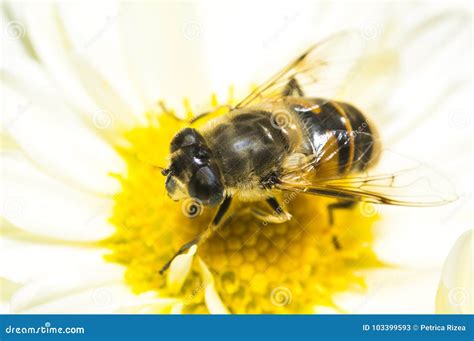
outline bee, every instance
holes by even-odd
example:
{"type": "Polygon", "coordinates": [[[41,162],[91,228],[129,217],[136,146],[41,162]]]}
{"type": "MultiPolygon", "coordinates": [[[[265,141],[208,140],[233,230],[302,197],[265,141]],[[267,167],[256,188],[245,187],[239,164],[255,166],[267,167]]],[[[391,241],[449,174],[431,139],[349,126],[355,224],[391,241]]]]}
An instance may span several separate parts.
{"type": "Polygon", "coordinates": [[[173,259],[193,246],[202,244],[223,225],[229,215],[232,199],[247,202],[263,202],[268,210],[251,205],[251,213],[265,222],[282,223],[292,218],[275,195],[280,192],[290,192],[329,197],[336,199],[328,207],[330,224],[333,224],[333,210],[352,208],[358,201],[380,204],[414,206],[430,206],[448,202],[444,191],[435,188],[440,182],[440,176],[421,167],[402,167],[400,162],[395,162],[401,169],[390,169],[384,172],[371,172],[379,164],[382,157],[386,157],[387,150],[383,150],[377,129],[362,111],[352,104],[320,96],[328,89],[334,89],[347,80],[362,47],[350,32],[343,32],[332,36],[314,45],[268,80],[258,86],[244,99],[221,116],[206,120],[206,113],[196,117],[190,126],[178,132],[170,143],[170,166],[162,170],[168,195],[174,200],[192,198],[204,206],[218,207],[206,230],[194,239],[183,245],[160,271],[162,275],[173,259]],[[197,124],[204,120],[203,124],[196,128],[197,124]]]}

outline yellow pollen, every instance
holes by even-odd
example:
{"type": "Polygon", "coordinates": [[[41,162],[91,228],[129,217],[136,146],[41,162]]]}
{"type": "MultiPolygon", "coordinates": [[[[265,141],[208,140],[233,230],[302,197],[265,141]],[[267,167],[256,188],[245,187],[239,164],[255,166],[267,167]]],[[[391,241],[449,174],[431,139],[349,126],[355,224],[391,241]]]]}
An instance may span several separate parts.
{"type": "MultiPolygon", "coordinates": [[[[365,290],[365,282],[359,270],[381,265],[373,251],[373,224],[378,218],[377,214],[363,214],[367,209],[358,205],[354,209],[334,211],[335,225],[329,226],[327,205],[335,200],[303,195],[287,194],[282,198],[293,217],[289,222],[282,224],[265,223],[246,214],[239,215],[198,249],[197,254],[207,265],[213,275],[216,291],[231,313],[312,313],[317,306],[327,306],[337,309],[333,301],[334,295],[349,290],[365,290]]],[[[115,175],[121,182],[121,192],[115,196],[115,206],[111,221],[116,227],[116,233],[104,243],[112,250],[106,259],[126,266],[126,281],[137,294],[152,290],[163,296],[172,296],[182,300],[185,313],[207,313],[204,297],[204,283],[195,257],[191,271],[179,293],[167,290],[165,277],[157,272],[181,246],[205,229],[214,212],[206,210],[192,218],[183,214],[182,203],[173,201],[167,196],[162,175],[158,166],[166,166],[171,137],[187,125],[173,116],[157,110],[146,114],[148,123],[130,130],[125,136],[131,146],[125,150],[119,150],[128,165],[126,174],[115,175]]],[[[185,100],[187,117],[192,117],[189,101],[185,100]]],[[[233,102],[233,89],[229,89],[229,102],[233,102]]],[[[214,94],[211,103],[217,107],[217,98],[214,94]]],[[[222,114],[222,107],[217,114],[222,114]]]]}

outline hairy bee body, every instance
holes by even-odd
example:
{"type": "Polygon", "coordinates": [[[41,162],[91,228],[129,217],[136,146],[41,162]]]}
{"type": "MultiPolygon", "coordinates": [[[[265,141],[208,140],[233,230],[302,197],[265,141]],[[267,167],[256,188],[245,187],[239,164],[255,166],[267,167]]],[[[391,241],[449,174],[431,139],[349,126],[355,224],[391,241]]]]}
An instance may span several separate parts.
{"type": "Polygon", "coordinates": [[[258,201],[267,197],[272,186],[283,172],[296,168],[310,158],[317,159],[312,174],[315,178],[324,171],[324,176],[343,177],[353,173],[363,171],[376,163],[376,151],[379,147],[375,129],[360,111],[350,104],[317,98],[291,97],[284,97],[278,100],[232,111],[223,117],[212,120],[200,131],[213,153],[222,175],[227,195],[237,195],[242,201],[258,201]]]}

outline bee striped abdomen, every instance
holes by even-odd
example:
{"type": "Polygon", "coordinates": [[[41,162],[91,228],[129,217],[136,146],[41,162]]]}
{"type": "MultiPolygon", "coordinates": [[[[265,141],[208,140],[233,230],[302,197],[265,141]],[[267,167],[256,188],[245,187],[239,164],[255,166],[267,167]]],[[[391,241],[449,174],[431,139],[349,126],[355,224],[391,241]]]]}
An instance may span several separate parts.
{"type": "Polygon", "coordinates": [[[324,153],[330,155],[331,151],[327,150],[329,144],[336,150],[336,155],[332,158],[337,157],[338,171],[341,175],[366,169],[371,164],[373,149],[373,137],[371,127],[362,113],[352,105],[345,103],[317,98],[306,99],[307,105],[297,104],[293,104],[292,108],[298,115],[302,122],[305,131],[308,147],[312,153],[323,156],[323,160],[327,157],[324,153]],[[328,143],[328,138],[332,140],[328,143]]]}
{"type": "Polygon", "coordinates": [[[354,152],[351,170],[354,171],[362,171],[366,169],[374,163],[374,153],[377,141],[376,140],[376,132],[362,112],[350,104],[346,103],[338,102],[339,106],[343,109],[345,114],[349,120],[352,129],[351,133],[354,146],[354,152]]]}

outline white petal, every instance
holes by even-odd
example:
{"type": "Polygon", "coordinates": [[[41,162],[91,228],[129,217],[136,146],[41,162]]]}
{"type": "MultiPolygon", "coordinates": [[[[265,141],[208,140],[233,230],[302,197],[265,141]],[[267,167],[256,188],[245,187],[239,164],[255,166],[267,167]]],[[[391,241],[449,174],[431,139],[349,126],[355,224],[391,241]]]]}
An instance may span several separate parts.
{"type": "Polygon", "coordinates": [[[107,222],[111,214],[113,200],[98,197],[70,187],[59,181],[44,174],[18,155],[11,153],[3,153],[1,158],[2,164],[2,192],[1,215],[18,227],[25,230],[41,235],[50,236],[60,239],[90,241],[105,238],[113,231],[113,227],[107,222]]]}
{"type": "Polygon", "coordinates": [[[450,252],[444,264],[439,284],[436,300],[436,312],[443,314],[453,313],[456,314],[474,314],[474,230],[469,230],[462,234],[456,242],[450,252]]]}
{"type": "MultiPolygon", "coordinates": [[[[122,14],[119,7],[119,2],[106,0],[99,2],[62,2],[58,4],[59,8],[59,12],[65,29],[75,53],[83,57],[83,60],[91,64],[104,77],[104,81],[113,85],[125,102],[132,107],[133,113],[141,115],[145,112],[144,101],[137,92],[129,77],[121,44],[119,32],[119,18],[122,14]]],[[[84,78],[79,71],[79,77],[84,78]]],[[[116,106],[113,102],[109,104],[116,106]]]]}
{"type": "Polygon", "coordinates": [[[128,287],[121,283],[115,282],[104,284],[92,282],[91,287],[84,285],[75,285],[59,278],[54,284],[49,281],[45,281],[40,283],[31,283],[19,289],[13,297],[12,301],[0,306],[2,312],[7,313],[48,314],[119,314],[168,313],[178,304],[176,299],[151,297],[150,295],[136,295],[132,293],[128,287]],[[54,292],[50,292],[49,286],[53,284],[54,292]],[[18,302],[22,302],[23,307],[19,306],[18,302]],[[29,300],[33,303],[28,304],[29,300]]]}
{"type": "Polygon", "coordinates": [[[173,292],[178,292],[181,288],[188,275],[191,268],[193,259],[197,249],[197,245],[193,245],[186,254],[179,255],[174,259],[170,265],[166,279],[168,288],[173,292]]]}
{"type": "MultiPolygon", "coordinates": [[[[19,291],[14,299],[25,299],[33,300],[33,303],[20,308],[14,300],[10,313],[41,314],[101,314],[124,313],[131,313],[144,312],[144,308],[153,305],[156,310],[158,305],[155,301],[149,302],[132,302],[139,298],[131,293],[129,288],[122,284],[118,283],[94,283],[95,287],[85,287],[70,285],[65,285],[64,290],[61,285],[65,283],[56,281],[53,283],[49,281],[26,286],[19,291]],[[56,283],[56,291],[49,296],[47,287],[56,283]]],[[[160,303],[161,307],[171,305],[167,300],[160,303]]]]}
{"type": "Polygon", "coordinates": [[[198,5],[194,3],[152,2],[143,2],[137,3],[123,2],[120,12],[119,21],[122,31],[124,52],[127,58],[132,77],[139,89],[143,92],[149,106],[154,105],[158,100],[162,99],[178,110],[182,109],[181,102],[183,97],[189,97],[192,104],[198,104],[207,99],[211,91],[208,80],[208,74],[209,66],[206,58],[204,42],[207,29],[198,5]]]}
{"type": "MultiPolygon", "coordinates": [[[[449,97],[453,87],[469,77],[465,72],[465,67],[471,58],[470,51],[465,49],[466,44],[470,44],[472,37],[469,27],[470,15],[461,11],[450,11],[445,13],[429,17],[410,28],[399,44],[398,50],[400,54],[400,71],[399,76],[400,82],[394,86],[389,100],[385,106],[384,111],[391,120],[385,131],[385,139],[392,141],[398,140],[413,131],[413,127],[421,127],[434,116],[433,111],[437,111],[449,97]],[[441,74],[439,70],[445,70],[441,74]]],[[[438,111],[448,116],[449,111],[438,111]]],[[[418,144],[412,144],[412,148],[416,148],[418,144]]],[[[460,102],[461,107],[467,103],[460,102]]],[[[448,122],[446,118],[445,127],[448,122]]]]}
{"type": "Polygon", "coordinates": [[[182,304],[180,301],[174,298],[167,298],[159,297],[157,298],[155,293],[150,293],[150,295],[144,295],[144,294],[131,298],[128,303],[122,303],[120,307],[114,311],[114,313],[137,314],[161,314],[180,313],[179,310],[182,304]]]}
{"type": "Polygon", "coordinates": [[[18,313],[26,313],[67,312],[69,308],[69,313],[90,312],[97,310],[106,309],[119,304],[120,296],[113,291],[113,285],[120,282],[123,275],[123,268],[111,263],[100,262],[78,265],[74,268],[70,267],[69,270],[64,270],[60,272],[46,274],[27,283],[13,295],[10,304],[11,312],[18,313]]]}
{"type": "Polygon", "coordinates": [[[205,302],[208,309],[211,314],[230,314],[227,308],[222,301],[217,292],[214,285],[214,280],[212,275],[210,271],[204,262],[199,257],[199,263],[205,291],[204,294],[205,302]]]}
{"type": "Polygon", "coordinates": [[[183,303],[178,303],[174,304],[172,308],[170,313],[173,314],[181,314],[184,306],[183,303]]]}
{"type": "Polygon", "coordinates": [[[407,266],[432,267],[440,267],[451,245],[466,228],[467,221],[462,211],[468,210],[469,205],[465,203],[458,207],[459,203],[451,203],[453,204],[438,207],[420,208],[377,206],[381,219],[376,225],[376,239],[374,247],[378,257],[383,261],[392,264],[407,266]]]}
{"type": "Polygon", "coordinates": [[[251,85],[262,82],[292,60],[301,48],[306,48],[313,43],[309,28],[312,20],[314,6],[307,2],[290,3],[274,2],[270,11],[267,2],[253,2],[251,11],[240,2],[234,1],[232,2],[210,2],[205,4],[204,19],[206,23],[202,30],[205,30],[207,47],[209,54],[210,74],[213,90],[217,91],[220,99],[225,101],[228,87],[232,85],[237,87],[237,99],[247,95],[251,85]],[[307,32],[296,40],[294,36],[302,32],[307,32]],[[245,17],[245,25],[241,22],[245,17]]]}
{"type": "Polygon", "coordinates": [[[8,118],[8,133],[12,135],[18,144],[28,155],[31,159],[52,175],[56,177],[83,187],[92,192],[111,194],[116,192],[119,187],[118,182],[110,176],[108,172],[122,172],[125,166],[124,162],[112,148],[87,127],[59,101],[55,102],[50,98],[45,100],[43,92],[33,88],[26,83],[3,81],[1,90],[4,95],[4,104],[1,115],[8,118]]]}
{"type": "Polygon", "coordinates": [[[470,193],[466,193],[467,189],[472,187],[471,138],[466,118],[470,114],[464,109],[469,106],[472,90],[470,81],[462,81],[468,76],[462,68],[465,64],[466,50],[463,46],[469,42],[468,37],[465,12],[451,11],[438,16],[431,17],[407,29],[406,46],[400,41],[400,51],[403,62],[401,66],[400,84],[396,87],[385,109],[392,115],[392,121],[381,127],[380,131],[386,148],[412,158],[431,167],[445,175],[454,186],[460,196],[457,202],[434,208],[410,208],[378,207],[383,220],[377,225],[378,238],[376,244],[376,251],[383,260],[390,263],[425,267],[440,266],[451,245],[470,223],[470,193]],[[396,136],[399,140],[395,143],[390,143],[386,138],[394,140],[396,136]],[[432,57],[425,61],[427,50],[432,57]],[[448,70],[440,74],[438,69],[448,70]],[[450,160],[446,161],[447,154],[450,160]]]}
{"type": "Polygon", "coordinates": [[[439,270],[435,269],[384,269],[365,272],[365,276],[368,288],[366,292],[360,294],[346,293],[337,296],[335,299],[336,304],[344,311],[349,313],[364,314],[431,314],[434,312],[434,298],[436,294],[437,279],[439,275],[439,270]]]}
{"type": "MultiPolygon", "coordinates": [[[[0,12],[0,26],[4,35],[2,37],[7,39],[2,39],[2,49],[7,52],[0,55],[0,65],[2,70],[11,69],[17,69],[22,72],[27,70],[23,70],[21,60],[27,59],[34,60],[34,51],[28,49],[24,42],[27,37],[26,26],[24,21],[11,15],[11,11],[9,17],[5,16],[5,11],[0,12]]],[[[11,3],[9,4],[4,4],[6,9],[11,3]]],[[[34,74],[32,78],[36,78],[34,74]]]]}
{"type": "Polygon", "coordinates": [[[17,14],[21,16],[26,29],[26,34],[32,43],[36,54],[47,68],[58,84],[62,94],[67,94],[69,100],[78,107],[84,106],[92,107],[93,103],[75,77],[66,52],[64,46],[64,33],[58,30],[58,17],[54,10],[55,6],[53,3],[35,4],[31,3],[18,3],[12,6],[17,14]]]}
{"type": "Polygon", "coordinates": [[[35,278],[66,272],[73,268],[84,266],[88,264],[95,264],[104,262],[104,254],[108,251],[86,243],[61,241],[32,234],[10,226],[2,222],[2,226],[0,242],[0,258],[3,260],[0,266],[0,276],[12,281],[23,284],[35,278]]]}
{"type": "Polygon", "coordinates": [[[114,279],[110,280],[108,275],[96,275],[108,270],[108,266],[98,266],[86,269],[78,269],[76,273],[66,273],[34,281],[17,290],[8,304],[9,313],[45,314],[98,313],[162,313],[169,312],[176,303],[175,299],[164,298],[148,295],[134,295],[127,286],[114,279]]]}
{"type": "Polygon", "coordinates": [[[126,131],[132,127],[136,122],[131,115],[132,111],[126,103],[122,100],[120,96],[113,87],[102,75],[97,72],[91,64],[80,55],[74,54],[71,58],[78,73],[78,77],[88,92],[94,99],[96,104],[96,108],[91,108],[92,112],[89,118],[92,126],[113,138],[115,134],[126,131]]]}
{"type": "Polygon", "coordinates": [[[90,115],[99,110],[107,112],[117,121],[125,125],[130,123],[131,111],[113,88],[95,69],[82,55],[73,50],[65,31],[57,4],[53,3],[39,4],[29,3],[23,6],[18,6],[25,18],[28,36],[31,40],[35,50],[41,61],[46,66],[58,85],[58,89],[72,106],[78,109],[78,112],[85,116],[86,121],[91,122],[90,115]]]}
{"type": "Polygon", "coordinates": [[[11,298],[17,290],[21,288],[21,284],[17,283],[14,282],[4,278],[0,277],[0,289],[1,287],[0,296],[0,314],[5,314],[9,312],[10,310],[9,301],[10,303],[11,298]]]}
{"type": "Polygon", "coordinates": [[[124,269],[120,266],[114,264],[102,262],[98,263],[85,262],[80,264],[74,264],[67,269],[59,269],[55,272],[48,273],[29,282],[17,289],[6,306],[9,313],[55,314],[62,313],[147,313],[163,313],[170,312],[177,303],[176,299],[157,297],[155,293],[147,293],[139,295],[133,294],[128,286],[123,283],[124,269]]]}

